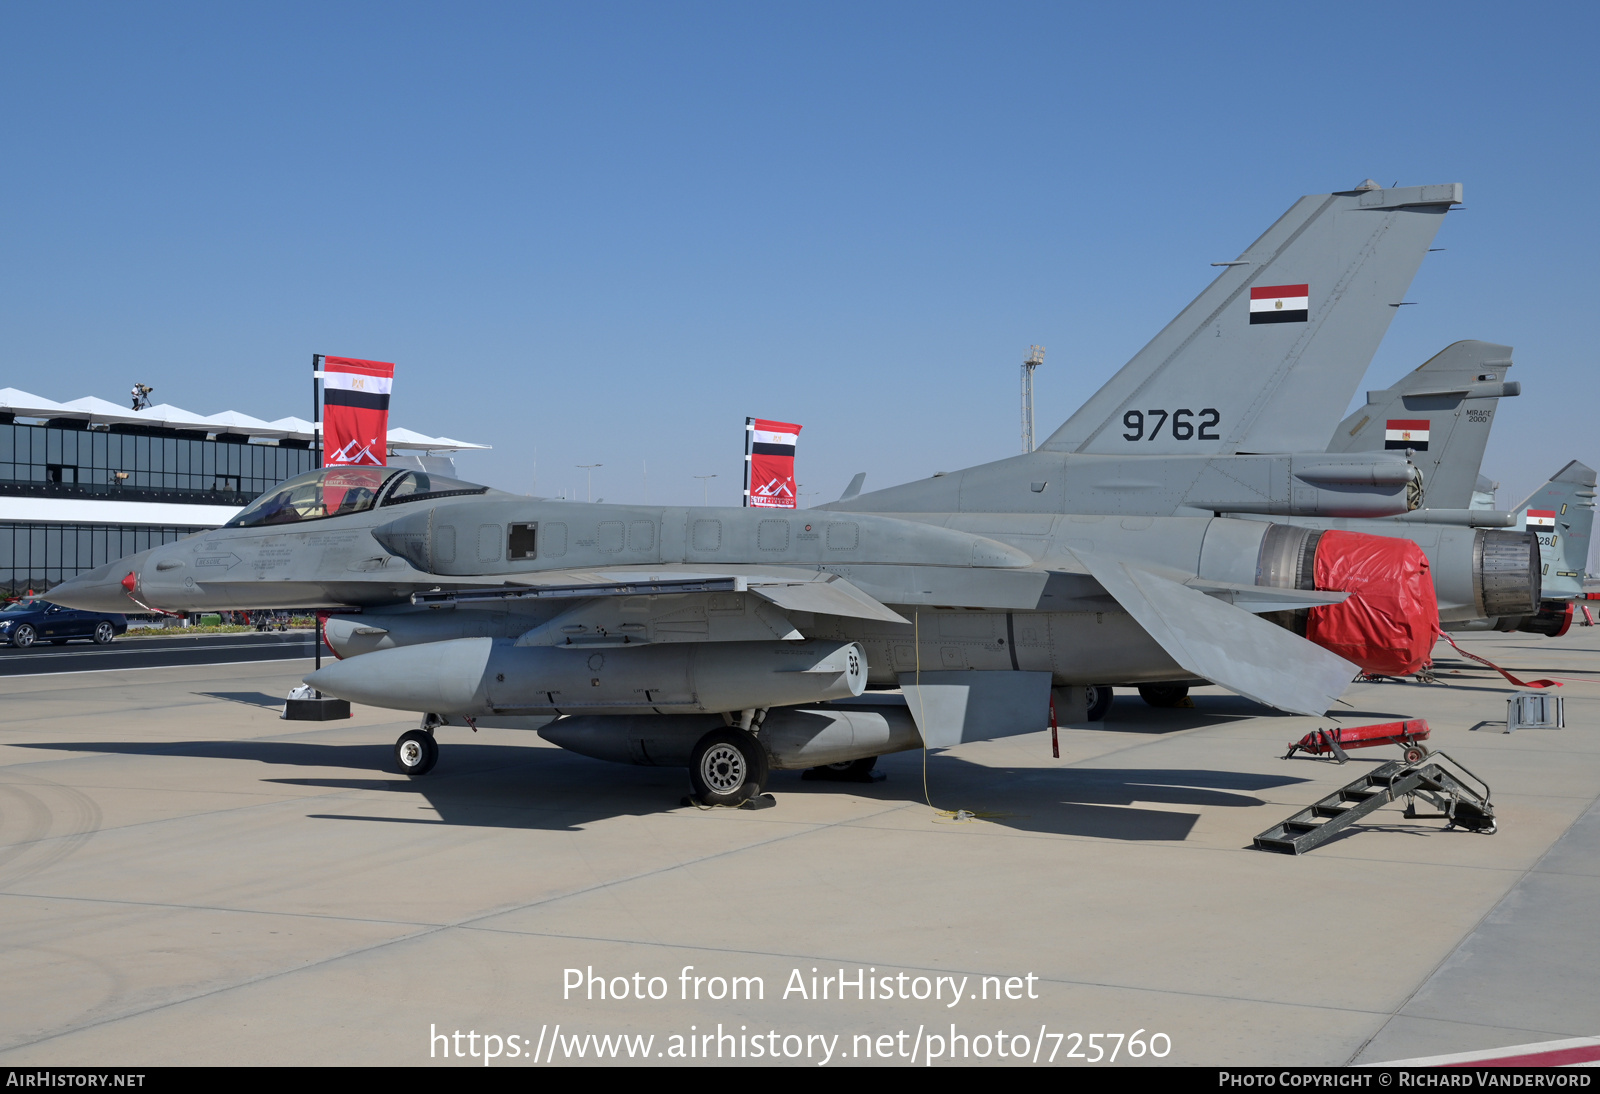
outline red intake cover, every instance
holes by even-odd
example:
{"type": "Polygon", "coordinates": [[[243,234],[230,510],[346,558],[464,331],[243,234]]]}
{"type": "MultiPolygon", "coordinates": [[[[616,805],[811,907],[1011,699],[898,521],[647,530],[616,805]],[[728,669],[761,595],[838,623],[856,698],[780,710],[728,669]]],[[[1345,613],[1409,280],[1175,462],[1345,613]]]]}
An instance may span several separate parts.
{"type": "Polygon", "coordinates": [[[1316,550],[1314,583],[1317,590],[1348,591],[1351,595],[1341,604],[1310,608],[1306,638],[1373,673],[1396,676],[1414,673],[1428,663],[1439,625],[1437,601],[1427,558],[1412,540],[1329,530],[1322,535],[1316,550]]]}

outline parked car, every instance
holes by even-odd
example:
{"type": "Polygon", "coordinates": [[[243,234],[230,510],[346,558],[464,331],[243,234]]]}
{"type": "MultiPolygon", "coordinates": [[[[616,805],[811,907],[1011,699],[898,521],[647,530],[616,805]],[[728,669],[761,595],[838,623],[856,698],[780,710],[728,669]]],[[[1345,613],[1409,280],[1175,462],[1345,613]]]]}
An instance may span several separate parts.
{"type": "Polygon", "coordinates": [[[60,645],[74,639],[85,639],[104,645],[128,630],[125,615],[81,610],[59,606],[38,598],[31,598],[13,602],[0,610],[0,643],[26,649],[41,640],[60,645]]]}

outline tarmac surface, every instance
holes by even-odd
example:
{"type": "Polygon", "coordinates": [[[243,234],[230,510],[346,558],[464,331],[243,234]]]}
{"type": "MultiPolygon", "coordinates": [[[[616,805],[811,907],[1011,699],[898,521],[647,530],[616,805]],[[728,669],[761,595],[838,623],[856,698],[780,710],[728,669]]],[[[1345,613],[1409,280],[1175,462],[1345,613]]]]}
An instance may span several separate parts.
{"type": "Polygon", "coordinates": [[[301,631],[150,637],[120,637],[106,646],[75,640],[60,646],[41,644],[23,649],[0,645],[0,677],[188,665],[233,664],[253,661],[310,658],[314,652],[314,630],[301,631]]]}
{"type": "Polygon", "coordinates": [[[1600,939],[1592,928],[1600,891],[1600,631],[1576,628],[1562,640],[1485,633],[1462,644],[1516,672],[1565,680],[1567,729],[1503,732],[1508,683],[1439,646],[1440,684],[1356,684],[1341,724],[1427,717],[1432,741],[1493,785],[1498,834],[1445,831],[1441,820],[1407,820],[1395,804],[1303,857],[1254,851],[1251,838],[1399,750],[1357,751],[1348,765],[1282,755],[1288,742],[1331,720],[1279,716],[1214,688],[1197,692],[1193,710],[1156,710],[1121,692],[1106,723],[1060,730],[1061,759],[1051,758],[1049,730],[952,749],[926,758],[926,794],[940,810],[978,813],[959,821],[926,805],[921,752],[884,757],[881,783],[841,785],[774,774],[776,807],[758,811],[685,808],[686,773],[590,761],[517,731],[444,729],[435,773],[413,781],[391,771],[393,739],[416,721],[367,707],[339,723],[285,723],[277,710],[309,660],[0,678],[0,1062],[7,1065],[442,1064],[521,1066],[583,1062],[709,1062],[820,1064],[939,1062],[1082,1065],[1117,1046],[1117,1064],[1335,1064],[1403,1059],[1600,1034],[1600,939]],[[606,980],[603,1001],[567,983],[606,980]]]}

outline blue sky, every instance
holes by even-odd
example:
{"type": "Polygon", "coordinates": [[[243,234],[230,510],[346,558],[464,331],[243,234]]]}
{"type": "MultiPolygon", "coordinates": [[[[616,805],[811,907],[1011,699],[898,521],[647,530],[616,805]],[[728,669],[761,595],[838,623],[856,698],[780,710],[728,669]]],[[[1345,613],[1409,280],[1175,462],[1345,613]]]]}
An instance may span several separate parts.
{"type": "Polygon", "coordinates": [[[1485,469],[1519,499],[1572,457],[1596,465],[1595,270],[1595,6],[1472,4],[1433,6],[922,4],[12,4],[4,15],[0,382],[53,398],[120,397],[135,379],[155,384],[156,398],[208,414],[228,407],[267,417],[307,413],[309,354],[319,352],[397,361],[393,423],[494,444],[494,452],[460,459],[462,473],[519,492],[585,489],[578,464],[599,463],[593,491],[611,501],[698,502],[707,473],[712,501],[736,505],[745,414],[800,421],[803,502],[831,500],[860,469],[872,488],[1011,454],[1017,447],[1017,367],[1030,342],[1049,347],[1038,381],[1038,428],[1045,435],[1133,353],[1299,195],[1379,182],[1464,182],[1467,209],[1452,213],[1362,387],[1382,387],[1450,342],[1469,337],[1514,344],[1525,396],[1504,403],[1485,469]]]}

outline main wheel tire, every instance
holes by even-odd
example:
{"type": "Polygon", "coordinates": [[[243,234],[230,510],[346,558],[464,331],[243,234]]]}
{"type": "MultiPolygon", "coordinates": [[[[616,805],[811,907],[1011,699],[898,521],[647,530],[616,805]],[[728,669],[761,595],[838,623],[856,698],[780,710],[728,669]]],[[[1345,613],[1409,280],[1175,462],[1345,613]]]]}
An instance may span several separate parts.
{"type": "Polygon", "coordinates": [[[1138,693],[1149,706],[1159,708],[1171,708],[1180,706],[1189,693],[1189,685],[1182,684],[1160,683],[1138,686],[1138,693]]]}
{"type": "Polygon", "coordinates": [[[1108,685],[1090,685],[1086,687],[1087,721],[1098,721],[1103,720],[1110,708],[1113,700],[1113,688],[1108,685]]]}
{"type": "Polygon", "coordinates": [[[438,759],[438,746],[433,736],[420,730],[412,730],[400,735],[395,746],[395,758],[398,769],[404,774],[414,777],[424,775],[431,771],[438,759]]]}
{"type": "Polygon", "coordinates": [[[689,773],[694,794],[704,805],[736,806],[759,794],[768,777],[768,765],[765,751],[750,733],[725,727],[708,733],[697,742],[691,753],[689,773]]]}
{"type": "Polygon", "coordinates": [[[14,630],[12,636],[12,644],[18,648],[28,648],[34,645],[38,638],[36,629],[31,624],[20,624],[14,630]]]}
{"type": "Polygon", "coordinates": [[[107,621],[102,621],[96,627],[93,633],[93,641],[97,644],[109,644],[115,639],[115,627],[107,621]]]}

